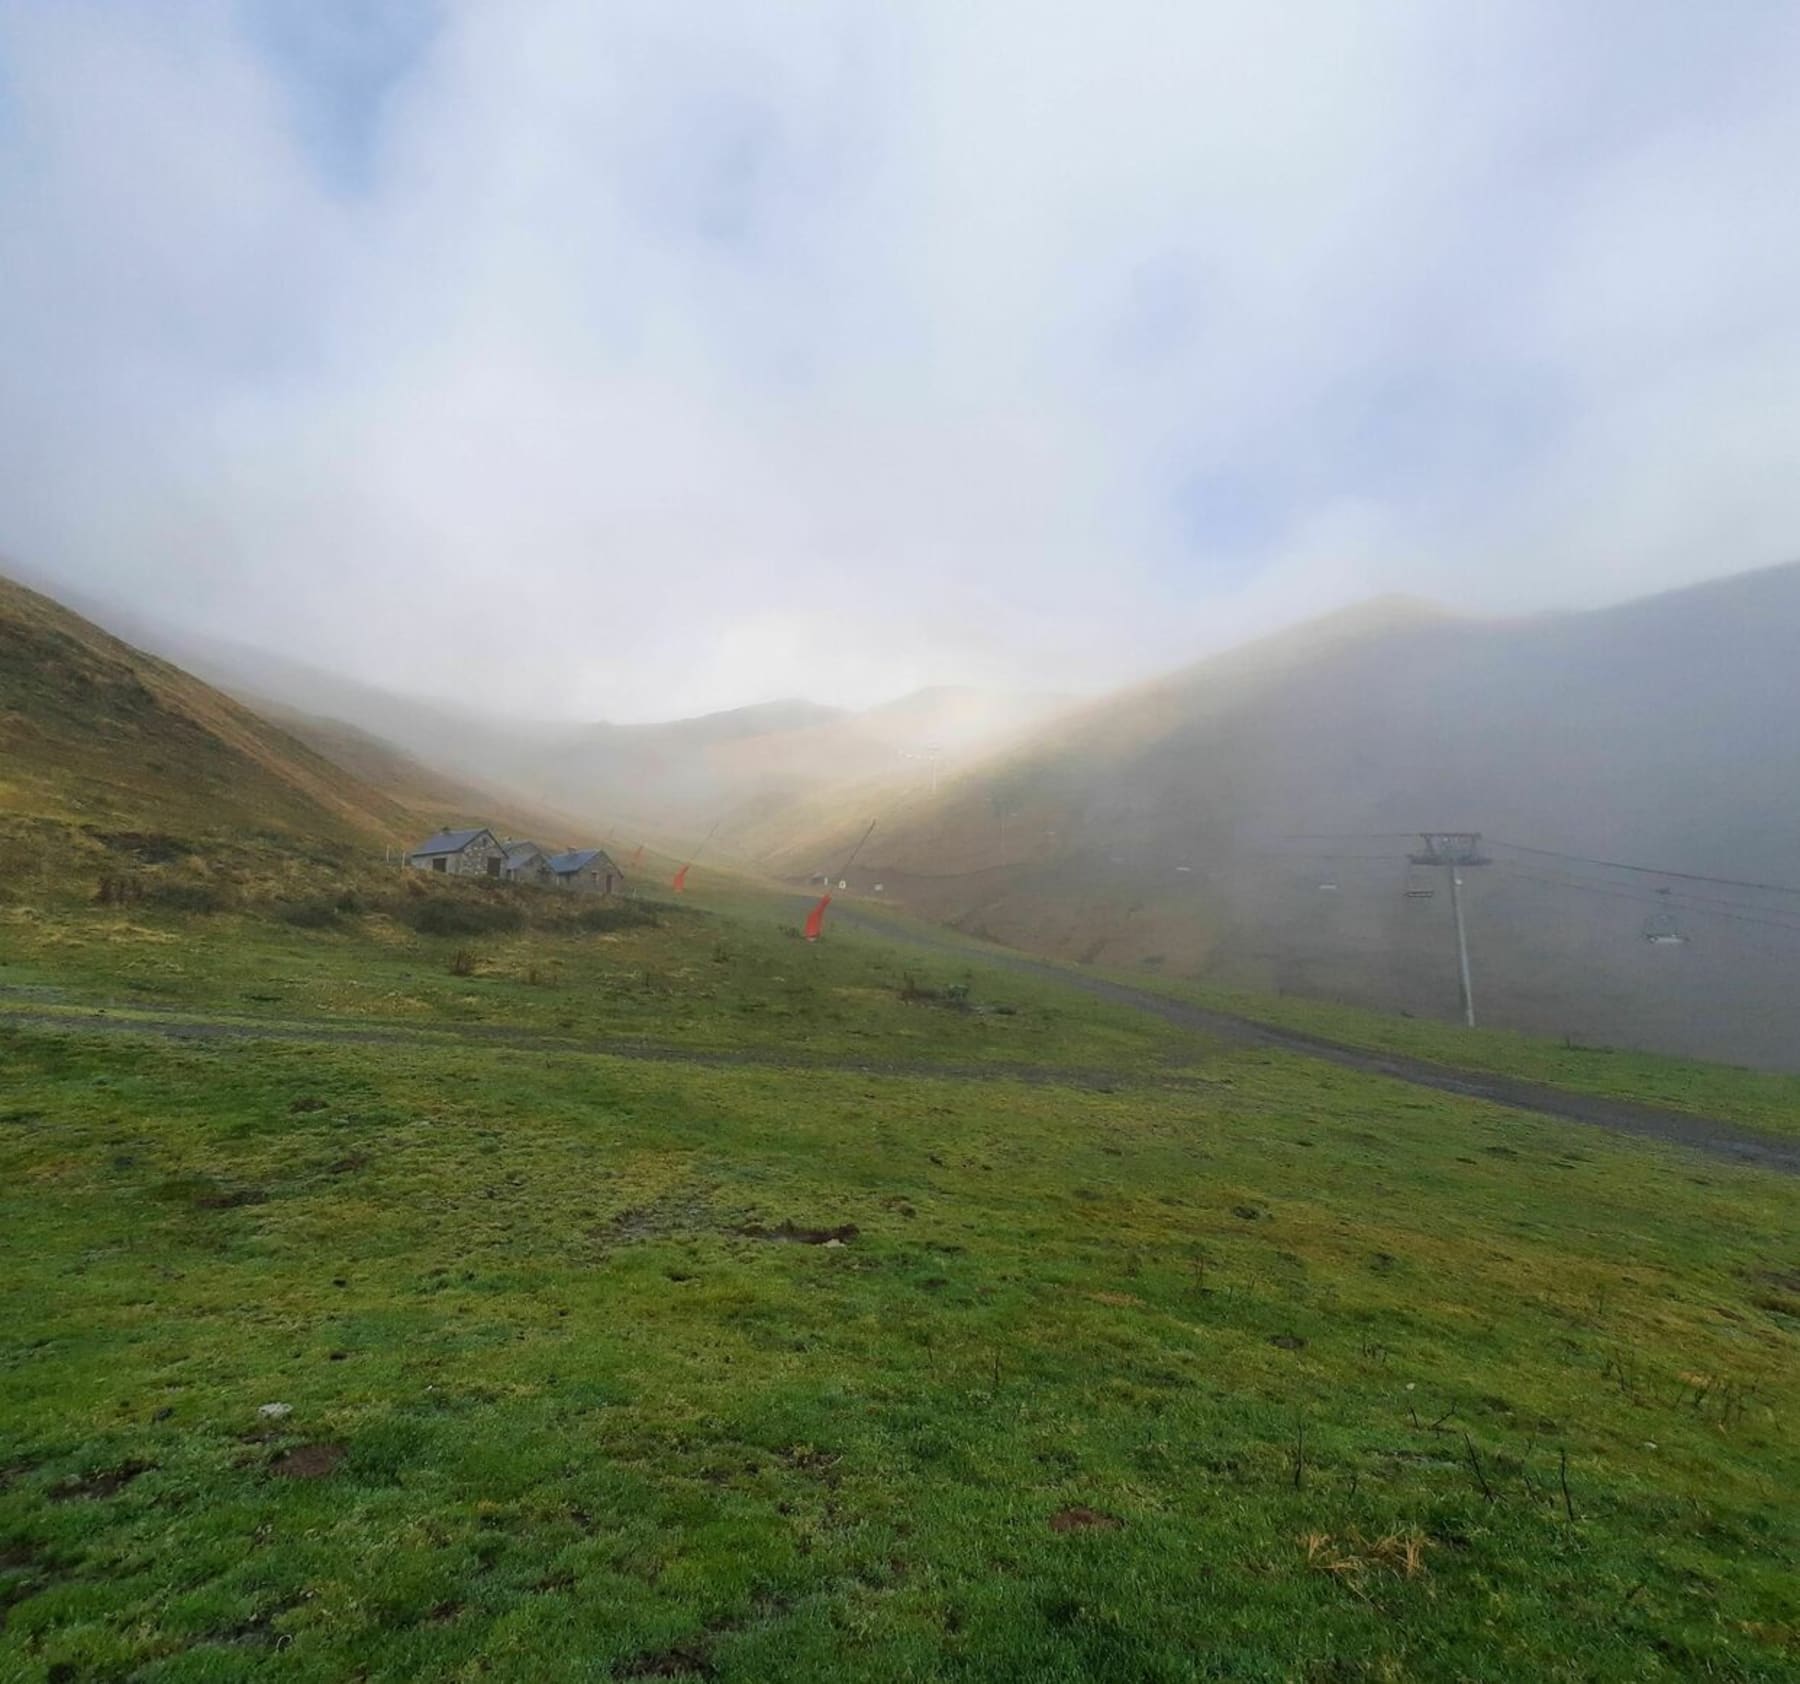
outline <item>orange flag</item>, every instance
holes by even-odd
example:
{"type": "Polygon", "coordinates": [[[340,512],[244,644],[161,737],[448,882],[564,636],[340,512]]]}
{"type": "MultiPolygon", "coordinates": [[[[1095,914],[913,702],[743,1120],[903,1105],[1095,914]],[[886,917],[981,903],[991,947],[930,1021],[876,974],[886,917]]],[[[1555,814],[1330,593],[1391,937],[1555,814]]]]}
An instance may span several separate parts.
{"type": "Polygon", "coordinates": [[[674,875],[672,882],[672,888],[677,892],[684,891],[689,868],[689,864],[683,864],[674,875]]]}
{"type": "Polygon", "coordinates": [[[810,942],[817,941],[822,933],[825,912],[831,901],[831,895],[827,892],[809,912],[803,927],[803,933],[806,940],[810,942]]]}

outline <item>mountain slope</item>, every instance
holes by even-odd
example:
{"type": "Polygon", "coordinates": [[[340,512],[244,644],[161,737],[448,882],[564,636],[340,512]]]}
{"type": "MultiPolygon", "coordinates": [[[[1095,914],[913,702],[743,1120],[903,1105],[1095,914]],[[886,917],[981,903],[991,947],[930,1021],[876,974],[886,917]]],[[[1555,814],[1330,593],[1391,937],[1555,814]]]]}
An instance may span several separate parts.
{"type": "MultiPolygon", "coordinates": [[[[1441,877],[1407,867],[1408,832],[1452,827],[1555,853],[1800,886],[1800,741],[1794,704],[1793,650],[1800,645],[1800,567],[1790,565],[1593,613],[1475,622],[1396,602],[1319,622],[1087,708],[946,786],[886,811],[855,879],[924,912],[1038,950],[1430,1014],[1456,1009],[1455,959],[1441,877]]],[[[1465,873],[1478,991],[1486,1018],[1516,1027],[1756,1062],[1797,1058],[1782,1002],[1800,955],[1800,901],[1496,848],[1496,866],[1465,873]],[[1690,940],[1652,946],[1643,937],[1666,897],[1690,940]]],[[[836,827],[789,841],[776,863],[795,874],[832,858],[857,828],[850,814],[836,827]]]]}
{"type": "Polygon", "coordinates": [[[430,831],[466,824],[491,824],[511,834],[543,838],[578,837],[586,832],[581,822],[441,770],[370,733],[337,720],[319,718],[266,702],[256,709],[260,715],[406,811],[415,830],[430,831]]]}
{"type": "Polygon", "coordinates": [[[157,830],[188,838],[235,836],[346,844],[399,842],[413,826],[405,809],[243,706],[167,662],[133,648],[37,592],[0,577],[0,810],[13,819],[34,819],[101,829],[157,830]]]}

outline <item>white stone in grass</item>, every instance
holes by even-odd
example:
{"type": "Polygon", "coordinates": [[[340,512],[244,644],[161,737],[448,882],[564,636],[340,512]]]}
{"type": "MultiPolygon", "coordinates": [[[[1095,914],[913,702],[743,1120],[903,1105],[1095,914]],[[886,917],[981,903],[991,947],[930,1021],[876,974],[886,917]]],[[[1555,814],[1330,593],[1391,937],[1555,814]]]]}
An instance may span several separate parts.
{"type": "Polygon", "coordinates": [[[258,1412],[260,1417],[271,1420],[281,1420],[292,1414],[292,1406],[284,1402],[270,1402],[259,1407],[258,1412]]]}

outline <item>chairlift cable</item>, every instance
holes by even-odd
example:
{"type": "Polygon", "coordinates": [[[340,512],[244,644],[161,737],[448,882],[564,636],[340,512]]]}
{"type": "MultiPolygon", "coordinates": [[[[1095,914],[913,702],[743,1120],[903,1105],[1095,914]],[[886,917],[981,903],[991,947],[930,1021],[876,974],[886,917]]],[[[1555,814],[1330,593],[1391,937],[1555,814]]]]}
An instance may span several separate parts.
{"type": "Polygon", "coordinates": [[[1800,896],[1800,887],[1788,885],[1725,878],[1676,870],[1643,866],[1538,848],[1493,838],[1485,838],[1490,844],[1517,852],[1650,876],[1705,883],[1756,891],[1800,896]]]}

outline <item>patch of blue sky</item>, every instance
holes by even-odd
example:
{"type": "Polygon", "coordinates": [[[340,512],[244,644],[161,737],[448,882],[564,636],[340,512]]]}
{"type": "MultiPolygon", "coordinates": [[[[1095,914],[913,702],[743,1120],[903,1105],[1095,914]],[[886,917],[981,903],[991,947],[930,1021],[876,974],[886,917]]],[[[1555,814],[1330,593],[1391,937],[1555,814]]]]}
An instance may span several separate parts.
{"type": "Polygon", "coordinates": [[[290,99],[296,135],[322,178],[338,191],[353,195],[367,190],[374,178],[384,104],[392,91],[428,51],[444,23],[444,0],[238,0],[237,10],[244,37],[265,62],[290,99]]]}
{"type": "Polygon", "coordinates": [[[1221,469],[1199,469],[1181,479],[1172,496],[1178,533],[1186,549],[1180,572],[1187,581],[1209,591],[1229,591],[1252,581],[1289,525],[1293,509],[1291,489],[1254,473],[1221,469]]]}

